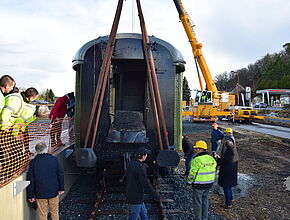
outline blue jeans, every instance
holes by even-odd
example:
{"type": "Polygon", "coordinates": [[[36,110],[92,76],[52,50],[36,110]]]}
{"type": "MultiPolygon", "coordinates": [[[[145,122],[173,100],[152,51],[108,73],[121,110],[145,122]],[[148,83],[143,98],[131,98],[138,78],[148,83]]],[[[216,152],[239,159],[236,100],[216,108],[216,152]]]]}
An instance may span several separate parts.
{"type": "Polygon", "coordinates": [[[219,148],[219,142],[217,141],[213,142],[212,143],[212,151],[217,153],[219,148]]]}
{"type": "Polygon", "coordinates": [[[190,163],[194,156],[193,152],[192,154],[188,155],[187,159],[186,157],[185,165],[186,171],[185,169],[185,174],[184,175],[188,176],[189,175],[190,167],[190,163]]]}
{"type": "Polygon", "coordinates": [[[195,216],[196,220],[207,220],[208,218],[208,210],[209,206],[208,201],[208,196],[210,189],[211,188],[205,189],[197,189],[193,187],[193,194],[194,208],[195,216]]]}
{"type": "Polygon", "coordinates": [[[138,220],[139,216],[141,220],[148,220],[147,210],[144,203],[140,203],[142,204],[133,204],[129,205],[131,206],[130,214],[128,220],[138,220]]]}
{"type": "Polygon", "coordinates": [[[231,200],[233,200],[232,189],[232,187],[223,187],[225,197],[226,201],[226,205],[229,206],[231,205],[231,200]]]}

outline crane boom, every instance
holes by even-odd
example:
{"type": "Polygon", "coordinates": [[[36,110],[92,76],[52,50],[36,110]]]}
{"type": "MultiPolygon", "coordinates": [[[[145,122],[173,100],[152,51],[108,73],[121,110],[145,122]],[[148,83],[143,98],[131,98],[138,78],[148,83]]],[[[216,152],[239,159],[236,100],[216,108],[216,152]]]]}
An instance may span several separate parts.
{"type": "Polygon", "coordinates": [[[218,91],[216,86],[211,75],[210,71],[202,52],[202,44],[197,41],[196,35],[193,28],[194,26],[189,16],[185,10],[181,1],[182,0],[174,0],[175,5],[179,14],[179,17],[182,23],[186,33],[191,46],[194,57],[197,61],[201,71],[207,87],[207,89],[213,93],[213,99],[217,98],[218,94],[218,91]]]}

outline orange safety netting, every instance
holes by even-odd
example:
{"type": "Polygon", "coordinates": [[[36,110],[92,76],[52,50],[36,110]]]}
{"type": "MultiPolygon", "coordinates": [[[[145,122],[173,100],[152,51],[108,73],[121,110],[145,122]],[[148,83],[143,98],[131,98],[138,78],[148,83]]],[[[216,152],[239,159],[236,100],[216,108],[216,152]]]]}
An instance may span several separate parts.
{"type": "Polygon", "coordinates": [[[35,145],[40,142],[45,142],[48,147],[49,153],[53,154],[57,154],[58,150],[65,146],[71,146],[74,142],[74,127],[73,123],[74,121],[73,117],[68,119],[60,119],[51,123],[49,120],[38,120],[28,125],[24,131],[20,132],[16,132],[12,129],[4,131],[0,129],[0,187],[4,186],[20,174],[26,169],[28,165],[30,160],[34,158],[35,154],[35,145]]]}

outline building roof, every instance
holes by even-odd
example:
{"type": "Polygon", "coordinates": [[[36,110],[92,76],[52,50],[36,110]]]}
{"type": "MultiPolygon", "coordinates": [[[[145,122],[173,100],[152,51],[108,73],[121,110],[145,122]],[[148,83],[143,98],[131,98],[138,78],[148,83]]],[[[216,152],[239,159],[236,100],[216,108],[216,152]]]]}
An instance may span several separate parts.
{"type": "Polygon", "coordinates": [[[236,84],[235,88],[229,92],[231,93],[229,94],[237,94],[241,93],[245,91],[245,88],[239,84],[236,84]]]}
{"type": "Polygon", "coordinates": [[[290,89],[266,89],[262,90],[257,90],[256,93],[259,94],[265,93],[274,94],[282,95],[283,94],[290,94],[290,89]]]}

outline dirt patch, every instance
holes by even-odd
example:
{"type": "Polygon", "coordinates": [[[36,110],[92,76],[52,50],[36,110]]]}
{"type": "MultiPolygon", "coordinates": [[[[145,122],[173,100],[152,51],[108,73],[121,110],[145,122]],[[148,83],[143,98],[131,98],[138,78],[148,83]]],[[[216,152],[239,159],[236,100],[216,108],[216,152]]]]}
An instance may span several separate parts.
{"type": "MultiPolygon", "coordinates": [[[[226,219],[252,219],[261,220],[267,219],[275,220],[290,219],[290,191],[287,190],[286,180],[289,181],[290,171],[290,143],[282,140],[284,139],[258,133],[244,130],[246,131],[235,132],[234,135],[236,139],[240,159],[239,164],[239,173],[248,175],[254,178],[254,184],[245,196],[238,199],[234,204],[233,208],[229,209],[224,209],[224,199],[223,195],[215,191],[209,196],[211,205],[210,208],[214,213],[226,219]]],[[[187,135],[195,142],[201,139],[206,141],[210,145],[210,132],[206,132],[187,135]]]]}

